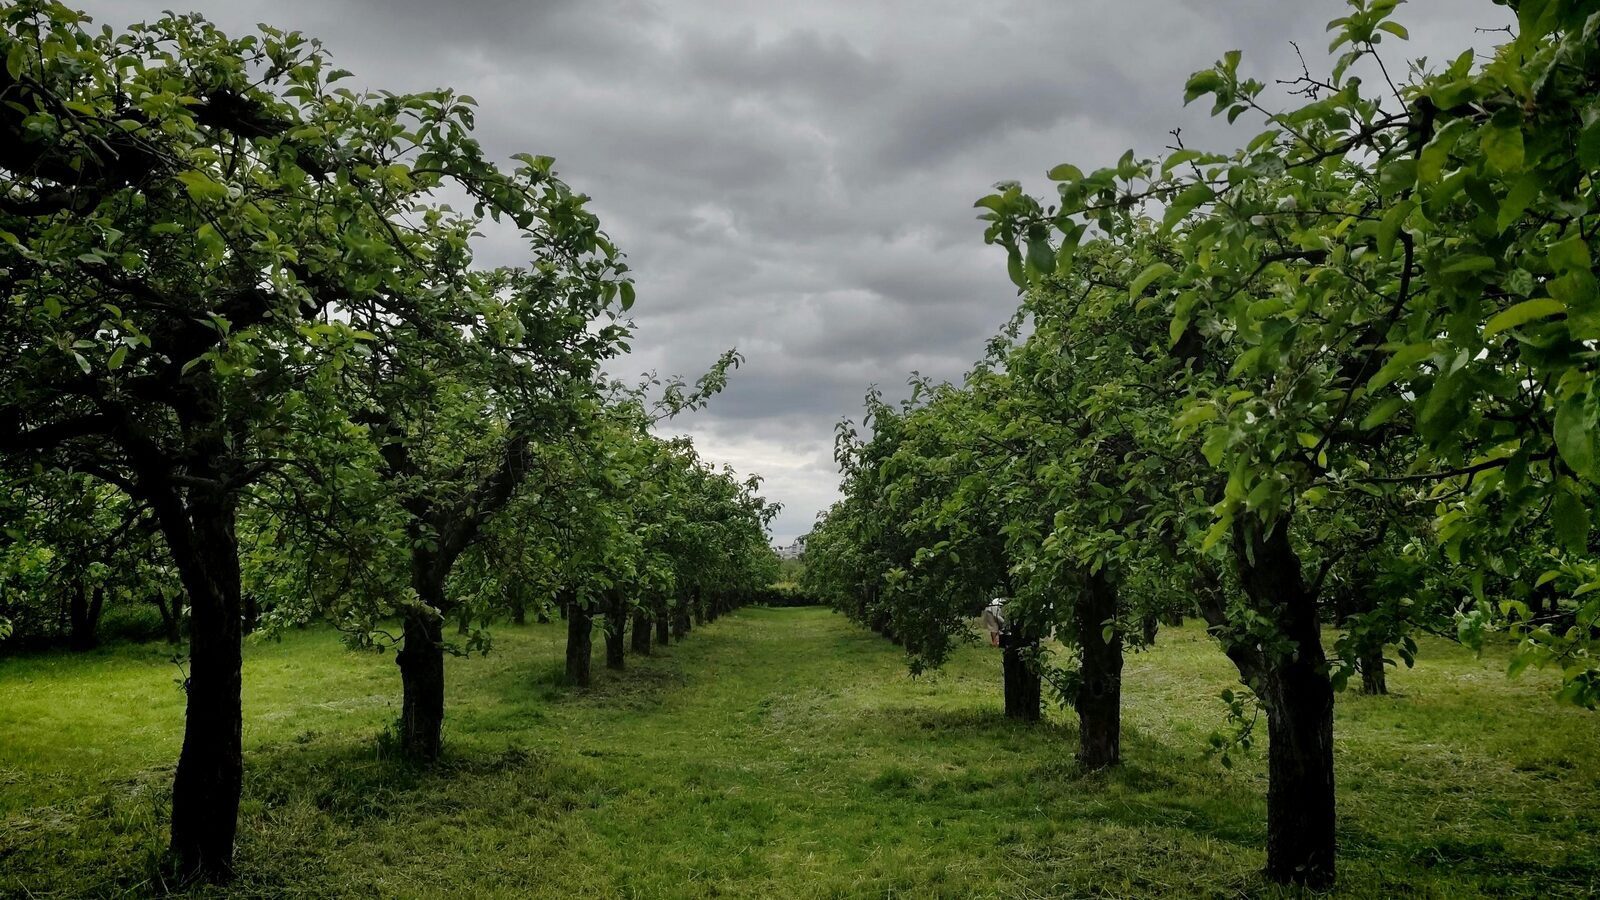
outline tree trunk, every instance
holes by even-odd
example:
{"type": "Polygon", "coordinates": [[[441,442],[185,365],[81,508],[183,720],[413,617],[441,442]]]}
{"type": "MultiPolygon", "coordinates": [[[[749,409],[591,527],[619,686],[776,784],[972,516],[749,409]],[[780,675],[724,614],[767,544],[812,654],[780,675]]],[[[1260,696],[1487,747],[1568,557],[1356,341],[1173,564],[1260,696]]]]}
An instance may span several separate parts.
{"type": "Polygon", "coordinates": [[[672,636],[676,639],[681,641],[687,636],[691,627],[690,607],[695,605],[695,595],[681,597],[674,611],[672,626],[672,636]]]}
{"type": "Polygon", "coordinates": [[[523,599],[519,596],[510,599],[510,604],[512,623],[519,626],[526,624],[526,605],[523,599]]]}
{"type": "Polygon", "coordinates": [[[621,591],[613,588],[606,594],[605,629],[606,668],[614,670],[622,670],[625,665],[625,629],[627,621],[627,603],[621,591]]]}
{"type": "Polygon", "coordinates": [[[655,615],[655,633],[656,643],[661,646],[668,646],[671,641],[671,615],[668,607],[663,603],[658,608],[655,615]]]}
{"type": "Polygon", "coordinates": [[[170,848],[181,880],[227,881],[233,875],[233,852],[242,784],[242,647],[240,578],[233,498],[200,489],[190,489],[187,505],[171,494],[157,499],[163,530],[190,599],[190,645],[184,737],[173,785],[170,848]]]}
{"type": "Polygon", "coordinates": [[[651,654],[651,637],[652,619],[649,611],[645,605],[641,604],[635,608],[632,618],[631,649],[636,655],[647,656],[651,654]]]}
{"type": "Polygon", "coordinates": [[[410,758],[423,762],[438,760],[442,747],[442,726],[444,714],[444,681],[443,616],[436,610],[406,610],[403,623],[403,647],[395,658],[401,672],[403,693],[400,735],[401,748],[410,758]]]}
{"type": "Polygon", "coordinates": [[[1041,686],[1039,673],[1028,664],[1025,657],[1036,651],[1039,643],[1037,639],[1031,639],[1017,632],[1003,632],[1001,637],[1005,716],[1033,723],[1041,718],[1041,686]]]}
{"type": "Polygon", "coordinates": [[[260,610],[258,599],[255,592],[243,595],[242,628],[243,633],[247,635],[253,633],[259,624],[260,610]]]}
{"type": "MultiPolygon", "coordinates": [[[[432,553],[419,548],[412,551],[412,586],[425,607],[406,610],[403,625],[404,646],[395,659],[401,671],[403,693],[400,737],[402,750],[413,759],[426,763],[438,759],[442,748],[442,727],[444,715],[444,657],[443,626],[449,611],[445,593],[446,564],[432,553]]],[[[457,626],[465,622],[466,614],[464,610],[457,626]]]]}
{"type": "Polygon", "coordinates": [[[70,645],[73,650],[82,651],[92,649],[98,645],[97,626],[103,610],[105,591],[104,586],[97,586],[91,591],[79,580],[71,596],[70,615],[70,645]]]}
{"type": "Polygon", "coordinates": [[[1244,672],[1259,697],[1268,720],[1269,756],[1267,876],[1276,882],[1322,888],[1334,883],[1336,850],[1333,739],[1333,692],[1321,639],[1317,600],[1305,583],[1301,563],[1290,542],[1288,519],[1284,516],[1270,532],[1262,532],[1259,525],[1243,520],[1235,526],[1235,556],[1244,590],[1257,609],[1274,610],[1279,632],[1295,646],[1293,654],[1261,655],[1254,673],[1244,672]]]}
{"type": "Polygon", "coordinates": [[[1387,695],[1385,660],[1382,646],[1373,646],[1362,649],[1358,661],[1362,677],[1362,693],[1369,695],[1387,695]]]}
{"type": "Polygon", "coordinates": [[[580,687],[588,687],[591,683],[592,615],[587,603],[574,597],[567,604],[568,636],[566,650],[566,674],[569,682],[580,687]]]}
{"type": "Polygon", "coordinates": [[[1123,661],[1121,633],[1113,631],[1110,641],[1105,639],[1105,623],[1115,618],[1118,599],[1116,586],[1105,569],[1088,575],[1075,600],[1075,612],[1080,648],[1080,676],[1075,702],[1080,728],[1079,762],[1088,769],[1097,769],[1118,764],[1120,760],[1120,707],[1123,661]]]}
{"type": "Polygon", "coordinates": [[[166,597],[158,590],[152,602],[157,607],[162,620],[164,636],[167,642],[174,645],[181,643],[182,639],[179,618],[181,611],[182,603],[181,594],[174,597],[169,607],[166,597]]]}
{"type": "Polygon", "coordinates": [[[1159,630],[1160,623],[1158,613],[1152,610],[1144,613],[1141,618],[1142,645],[1146,647],[1154,646],[1159,630]]]}

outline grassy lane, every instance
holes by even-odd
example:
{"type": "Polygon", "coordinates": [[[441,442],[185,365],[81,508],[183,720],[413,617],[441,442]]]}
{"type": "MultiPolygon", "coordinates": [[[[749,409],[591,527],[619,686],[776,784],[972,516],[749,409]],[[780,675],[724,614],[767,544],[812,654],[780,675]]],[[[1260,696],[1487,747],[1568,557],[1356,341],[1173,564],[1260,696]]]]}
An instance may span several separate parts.
{"type": "MultiPolygon", "coordinates": [[[[710,896],[1259,896],[1265,761],[1252,758],[1231,772],[1202,757],[1206,736],[1221,723],[1216,693],[1231,682],[1225,659],[1197,628],[1164,632],[1157,651],[1130,658],[1124,768],[1086,776],[1073,766],[1071,718],[1055,711],[1045,727],[1015,727],[998,716],[998,661],[986,647],[965,650],[942,675],[910,680],[896,648],[822,610],[747,610],[693,633],[688,641],[579,692],[559,685],[560,626],[503,627],[490,657],[451,661],[447,764],[421,773],[393,760],[383,733],[394,716],[398,681],[391,658],[345,652],[328,631],[303,632],[249,649],[246,665],[247,774],[237,895],[710,896]]],[[[1502,663],[1430,641],[1418,670],[1393,674],[1391,698],[1340,697],[1338,729],[1343,893],[1349,896],[1583,896],[1600,889],[1600,718],[1549,703],[1543,680],[1506,681],[1502,663]]],[[[57,655],[0,661],[0,892],[64,896],[146,892],[161,841],[164,794],[182,729],[178,671],[161,648],[118,647],[82,656],[57,655]]]]}

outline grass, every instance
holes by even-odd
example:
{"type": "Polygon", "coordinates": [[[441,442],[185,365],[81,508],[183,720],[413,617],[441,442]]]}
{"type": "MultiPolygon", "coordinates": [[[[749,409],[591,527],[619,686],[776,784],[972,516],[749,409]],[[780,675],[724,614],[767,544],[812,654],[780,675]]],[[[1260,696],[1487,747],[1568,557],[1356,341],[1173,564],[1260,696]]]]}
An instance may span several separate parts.
{"type": "MultiPolygon", "coordinates": [[[[1201,753],[1223,714],[1215,695],[1233,681],[1225,658],[1197,627],[1163,631],[1155,651],[1129,658],[1123,768],[1087,775],[1074,766],[1072,717],[1056,710],[1044,726],[1017,726],[1000,717],[998,661],[986,647],[965,650],[938,676],[910,679],[896,648],[823,609],[748,609],[693,633],[687,641],[580,691],[560,684],[561,624],[501,628],[491,656],[450,662],[446,763],[421,771],[394,760],[383,735],[395,716],[398,681],[392,658],[344,651],[331,631],[293,632],[280,643],[253,643],[246,652],[246,780],[235,896],[1237,897],[1278,895],[1262,881],[1265,761],[1258,755],[1227,771],[1201,753]]],[[[1430,640],[1416,669],[1391,675],[1392,697],[1340,696],[1337,727],[1341,857],[1339,895],[1355,897],[1589,896],[1600,890],[1600,718],[1550,702],[1548,680],[1506,680],[1501,661],[1430,640]]],[[[70,897],[153,893],[183,708],[168,650],[124,644],[82,655],[43,655],[0,660],[0,894],[70,897]]]]}

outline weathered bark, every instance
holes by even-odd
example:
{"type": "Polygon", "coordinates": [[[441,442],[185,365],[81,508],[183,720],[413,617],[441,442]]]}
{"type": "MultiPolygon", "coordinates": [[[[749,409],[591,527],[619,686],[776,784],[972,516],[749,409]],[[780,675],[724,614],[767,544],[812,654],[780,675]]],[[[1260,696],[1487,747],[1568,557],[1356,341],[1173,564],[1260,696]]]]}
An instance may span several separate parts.
{"type": "Polygon", "coordinates": [[[227,881],[233,875],[233,851],[242,783],[242,647],[240,577],[234,525],[235,511],[232,499],[215,492],[191,489],[187,506],[172,493],[156,498],[164,533],[190,600],[190,646],[184,738],[173,786],[170,848],[181,880],[227,881]]]}
{"type": "Polygon", "coordinates": [[[1110,641],[1105,639],[1104,623],[1115,618],[1118,598],[1115,585],[1105,569],[1088,574],[1074,601],[1080,648],[1080,676],[1075,702],[1080,728],[1079,760],[1086,768],[1097,769],[1118,764],[1120,760],[1120,707],[1123,660],[1121,634],[1113,631],[1110,641]]]}
{"type": "Polygon", "coordinates": [[[604,629],[605,633],[606,667],[613,670],[622,670],[625,665],[625,629],[627,622],[627,603],[621,591],[613,589],[607,592],[604,629]]]}
{"type": "Polygon", "coordinates": [[[566,674],[569,682],[580,687],[587,687],[591,684],[592,614],[586,602],[573,597],[567,605],[568,635],[566,649],[566,674]]]}
{"type": "Polygon", "coordinates": [[[648,608],[642,604],[635,608],[632,616],[631,649],[636,655],[649,656],[651,651],[651,640],[652,618],[648,608]]]}
{"type": "Polygon", "coordinates": [[[1013,631],[1001,634],[1003,684],[1004,688],[1004,709],[1007,717],[1029,722],[1039,721],[1041,714],[1041,682],[1039,673],[1026,661],[1026,657],[1037,651],[1039,640],[1013,631]]]}
{"type": "Polygon", "coordinates": [[[1334,883],[1336,854],[1333,737],[1333,692],[1321,639],[1317,599],[1305,582],[1300,559],[1291,546],[1287,516],[1269,532],[1246,520],[1235,526],[1235,557],[1244,591],[1257,609],[1274,610],[1279,632],[1295,646],[1293,654],[1263,654],[1245,649],[1229,655],[1247,663],[1240,670],[1257,694],[1267,715],[1269,739],[1267,874],[1273,881],[1322,888],[1334,883]]]}
{"type": "Polygon", "coordinates": [[[91,591],[81,580],[75,584],[71,597],[69,616],[69,642],[72,649],[80,651],[92,649],[98,645],[97,627],[103,610],[105,591],[104,586],[97,586],[91,591]]]}

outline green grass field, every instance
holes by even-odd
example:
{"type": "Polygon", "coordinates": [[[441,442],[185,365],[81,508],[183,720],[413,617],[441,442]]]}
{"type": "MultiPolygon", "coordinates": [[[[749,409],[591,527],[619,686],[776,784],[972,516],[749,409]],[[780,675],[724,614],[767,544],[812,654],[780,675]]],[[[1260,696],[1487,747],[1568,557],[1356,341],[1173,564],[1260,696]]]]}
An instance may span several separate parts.
{"type": "MultiPolygon", "coordinates": [[[[425,772],[393,760],[383,736],[397,709],[398,679],[391,657],[346,652],[332,631],[293,632],[280,643],[252,643],[246,654],[246,781],[235,896],[1207,897],[1276,896],[1262,881],[1265,762],[1259,753],[1230,771],[1203,756],[1205,739],[1223,719],[1216,693],[1233,682],[1226,660],[1198,627],[1164,631],[1156,651],[1129,658],[1122,769],[1086,775],[1075,768],[1072,717],[1053,710],[1046,726],[1015,726],[1000,717],[998,659],[986,648],[965,649],[940,675],[910,679],[897,648],[821,609],[745,610],[693,633],[687,641],[580,691],[560,685],[561,625],[499,628],[491,656],[451,661],[446,764],[425,772]]],[[[1337,726],[1341,841],[1340,896],[1589,896],[1600,889],[1600,716],[1554,705],[1541,676],[1505,679],[1503,661],[1430,640],[1416,669],[1392,675],[1390,698],[1340,695],[1337,726]]],[[[183,715],[176,670],[165,647],[122,645],[87,654],[0,659],[0,895],[67,897],[151,893],[183,715]]]]}

